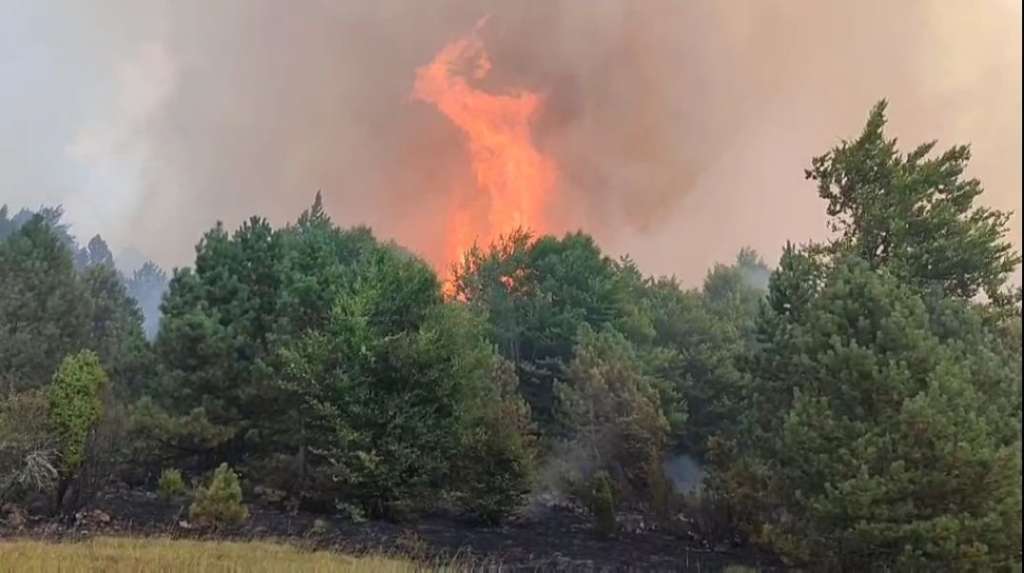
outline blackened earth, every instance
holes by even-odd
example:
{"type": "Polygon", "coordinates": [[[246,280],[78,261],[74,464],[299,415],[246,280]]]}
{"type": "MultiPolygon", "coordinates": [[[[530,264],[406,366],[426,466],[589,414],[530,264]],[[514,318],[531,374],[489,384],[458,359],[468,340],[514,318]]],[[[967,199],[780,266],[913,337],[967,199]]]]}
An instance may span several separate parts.
{"type": "Polygon", "coordinates": [[[151,492],[123,489],[101,493],[72,517],[57,520],[44,514],[21,511],[21,515],[0,515],[0,536],[71,541],[102,535],[161,536],[176,538],[249,540],[256,539],[282,541],[311,549],[334,550],[349,553],[379,553],[412,556],[426,563],[448,563],[454,558],[476,570],[527,571],[721,571],[730,566],[742,566],[758,571],[778,570],[778,562],[748,549],[708,548],[686,533],[651,530],[620,533],[610,539],[596,535],[589,518],[564,508],[554,508],[498,526],[484,526],[448,517],[423,517],[408,523],[381,521],[354,522],[312,513],[288,511],[260,505],[250,505],[250,518],[244,526],[216,531],[198,529],[189,524],[183,504],[162,501],[151,492]]]}

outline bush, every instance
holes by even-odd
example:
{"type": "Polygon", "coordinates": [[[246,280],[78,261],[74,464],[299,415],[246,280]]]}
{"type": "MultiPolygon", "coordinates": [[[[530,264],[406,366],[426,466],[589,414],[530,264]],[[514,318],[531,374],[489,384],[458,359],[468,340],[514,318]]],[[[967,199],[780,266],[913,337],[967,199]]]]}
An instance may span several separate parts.
{"type": "Polygon", "coordinates": [[[211,421],[209,414],[204,408],[197,408],[184,415],[171,414],[147,397],[133,404],[126,414],[128,432],[132,437],[129,453],[134,465],[145,481],[156,475],[168,459],[174,459],[177,466],[189,469],[205,470],[213,467],[224,458],[223,453],[228,444],[237,439],[234,429],[219,425],[211,421]]]}
{"type": "Polygon", "coordinates": [[[575,357],[567,370],[567,382],[555,385],[563,422],[578,450],[588,456],[585,466],[606,472],[625,497],[648,498],[651,474],[660,469],[668,428],[654,380],[644,373],[642,364],[632,344],[618,332],[608,328],[599,332],[584,327],[580,331],[575,357]]]}
{"type": "Polygon", "coordinates": [[[158,494],[161,499],[165,501],[170,501],[175,498],[185,495],[187,492],[187,485],[180,471],[176,469],[164,469],[161,474],[158,483],[158,494]]]}
{"type": "Polygon", "coordinates": [[[360,506],[344,502],[338,502],[335,507],[336,511],[344,518],[353,523],[364,523],[366,520],[366,514],[360,506]]]}
{"type": "MultiPolygon", "coordinates": [[[[469,499],[488,489],[501,492],[501,499],[484,501],[480,508],[491,517],[515,503],[523,466],[515,428],[501,428],[493,402],[502,398],[495,395],[492,375],[496,356],[483,337],[483,321],[461,306],[433,304],[428,311],[418,312],[419,302],[397,314],[425,314],[422,324],[399,331],[388,325],[397,312],[379,310],[394,303],[391,283],[400,283],[411,270],[390,257],[379,262],[380,269],[366,268],[369,279],[351,296],[341,297],[325,331],[312,333],[282,356],[289,365],[286,380],[301,399],[313,477],[328,488],[324,493],[344,502],[361,504],[369,516],[399,519],[431,508],[446,494],[467,492],[469,499]],[[489,452],[501,453],[501,459],[489,460],[489,452]],[[499,482],[508,479],[511,490],[499,482]],[[484,505],[501,506],[496,512],[484,505]],[[470,458],[481,460],[476,468],[470,458]]],[[[439,300],[441,289],[432,283],[439,300]]]]}
{"type": "Polygon", "coordinates": [[[66,494],[78,476],[79,471],[86,459],[89,443],[101,419],[103,408],[101,392],[108,380],[96,354],[90,350],[65,357],[56,373],[48,392],[49,406],[49,421],[56,445],[58,478],[56,505],[58,511],[64,507],[66,494]]]}
{"type": "Polygon", "coordinates": [[[615,534],[617,526],[614,495],[611,478],[605,472],[600,472],[592,479],[590,495],[588,506],[595,519],[594,527],[597,534],[603,537],[609,537],[615,534]]]}
{"type": "Polygon", "coordinates": [[[648,483],[650,498],[650,505],[656,519],[663,525],[671,522],[679,501],[675,492],[671,481],[666,475],[661,465],[653,462],[649,467],[648,483]]]}
{"type": "Polygon", "coordinates": [[[222,463],[215,471],[208,487],[199,487],[196,491],[195,498],[189,509],[189,516],[191,520],[200,525],[216,528],[237,525],[245,521],[249,515],[248,509],[242,502],[242,492],[238,476],[226,463],[222,463]]]}
{"type": "Polygon", "coordinates": [[[45,393],[38,390],[29,390],[0,398],[0,503],[34,492],[49,492],[56,482],[55,454],[47,427],[48,401],[45,393]]]}
{"type": "Polygon", "coordinates": [[[497,357],[492,377],[497,395],[487,395],[479,419],[473,422],[456,463],[457,486],[464,508],[486,523],[496,524],[519,508],[530,489],[534,465],[534,444],[529,432],[532,428],[529,406],[517,393],[518,381],[512,363],[497,357]]]}

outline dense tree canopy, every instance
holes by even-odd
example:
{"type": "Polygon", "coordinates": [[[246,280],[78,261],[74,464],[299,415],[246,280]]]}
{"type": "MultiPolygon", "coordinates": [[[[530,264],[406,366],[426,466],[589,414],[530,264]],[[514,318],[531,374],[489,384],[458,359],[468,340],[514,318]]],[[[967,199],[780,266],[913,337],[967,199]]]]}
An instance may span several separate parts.
{"type": "Polygon", "coordinates": [[[930,144],[902,157],[884,136],[884,102],[873,110],[862,138],[815,160],[810,176],[818,179],[839,237],[825,247],[787,248],[770,282],[768,300],[758,321],[759,344],[747,365],[750,378],[741,425],[717,443],[717,464],[734,504],[743,508],[754,535],[794,561],[830,567],[922,567],[939,562],[959,568],[993,568],[1019,559],[1021,532],[1021,389],[1020,340],[1006,344],[1007,336],[1019,336],[1019,307],[1014,317],[972,297],[981,289],[995,296],[1004,290],[1006,274],[1020,260],[1004,239],[1006,215],[972,205],[980,184],[959,179],[968,155],[961,146],[934,160],[925,160],[930,144]]]}
{"type": "MultiPolygon", "coordinates": [[[[128,295],[111,259],[101,256],[92,264],[75,269],[73,245],[62,237],[63,229],[58,222],[41,215],[33,215],[0,244],[0,341],[0,379],[8,388],[21,389],[46,385],[64,355],[86,349],[95,350],[108,368],[118,391],[139,385],[146,374],[142,369],[147,351],[141,327],[142,318],[135,301],[128,295]]],[[[110,253],[99,237],[92,241],[94,252],[110,253]]]]}
{"type": "MultiPolygon", "coordinates": [[[[965,177],[970,150],[960,145],[934,157],[931,142],[904,153],[885,135],[885,102],[875,106],[861,135],[812,160],[808,175],[825,201],[833,236],[823,244],[786,245],[773,271],[752,249],[741,249],[733,263],[715,265],[695,289],[671,277],[647,277],[629,256],[614,260],[582,231],[557,237],[520,231],[469,251],[450,277],[440,277],[419,257],[361,227],[342,229],[328,217],[320,196],[294,223],[278,228],[255,216],[231,232],[219,223],[200,238],[193,265],[167,276],[153,262],[122,278],[101,236],[80,249],[55,209],[0,213],[0,502],[46,491],[71,507],[96,476],[152,489],[160,474],[205,483],[207,471],[228,477],[231,509],[244,508],[243,499],[346,516],[403,519],[422,511],[454,512],[494,523],[517,512],[531,493],[539,500],[567,498],[590,513],[602,535],[616,535],[619,509],[648,513],[670,532],[680,527],[711,545],[752,542],[807,570],[1005,569],[1021,563],[1022,293],[1005,282],[1020,260],[1007,241],[1007,214],[980,206],[981,183],[965,177]],[[667,478],[681,458],[695,465],[700,494],[670,490],[667,478]]],[[[194,508],[209,504],[211,487],[200,489],[194,508]]]]}
{"type": "Polygon", "coordinates": [[[931,316],[924,300],[889,273],[872,271],[866,262],[853,258],[837,264],[800,314],[784,320],[761,351],[768,359],[760,370],[751,403],[758,413],[746,462],[756,468],[764,514],[780,516],[761,527],[764,537],[805,560],[829,553],[840,563],[941,561],[950,562],[1005,556],[1021,542],[1013,526],[1020,509],[1020,373],[975,312],[961,302],[947,302],[931,316]],[[949,514],[953,491],[957,510],[949,514]]]}
{"type": "Polygon", "coordinates": [[[73,268],[71,253],[42,217],[35,216],[0,244],[0,316],[4,317],[0,325],[0,377],[7,388],[19,389],[42,386],[48,382],[60,361],[67,354],[84,348],[87,341],[91,309],[86,297],[86,289],[73,268]]]}
{"type": "Polygon", "coordinates": [[[450,491],[462,491],[452,464],[471,443],[497,456],[502,446],[488,437],[504,431],[510,458],[500,471],[509,472],[506,486],[522,493],[529,453],[524,444],[525,423],[511,419],[496,426],[490,417],[528,410],[491,405],[514,399],[493,380],[499,360],[484,337],[484,325],[468,306],[444,303],[440,280],[426,264],[395,246],[377,241],[367,229],[340,230],[326,217],[319,197],[294,225],[274,230],[265,220],[253,218],[230,235],[219,226],[207,233],[197,248],[196,268],[177,272],[163,304],[164,316],[156,343],[164,368],[163,380],[152,396],[161,412],[151,418],[148,433],[188,454],[203,453],[210,461],[226,457],[235,461],[277,458],[292,472],[287,488],[307,487],[306,495],[349,500],[375,513],[391,513],[445,484],[450,491]]]}
{"type": "Polygon", "coordinates": [[[525,231],[517,231],[487,249],[473,248],[455,272],[453,287],[455,297],[486,313],[491,327],[491,336],[504,356],[515,364],[527,399],[540,422],[548,426],[553,419],[554,403],[553,389],[556,382],[564,378],[564,371],[572,357],[578,330],[583,324],[598,328],[608,325],[622,326],[636,312],[616,263],[602,253],[592,238],[581,233],[569,234],[561,239],[549,236],[535,238],[525,231]]]}

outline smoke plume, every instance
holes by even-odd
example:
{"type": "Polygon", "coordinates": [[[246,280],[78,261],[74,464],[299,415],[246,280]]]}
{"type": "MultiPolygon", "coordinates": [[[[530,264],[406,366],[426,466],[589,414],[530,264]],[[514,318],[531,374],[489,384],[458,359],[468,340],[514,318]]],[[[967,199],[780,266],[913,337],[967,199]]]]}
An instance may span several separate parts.
{"type": "Polygon", "coordinates": [[[858,132],[873,101],[889,98],[893,133],[910,145],[936,137],[942,146],[971,141],[975,154],[973,173],[986,184],[988,204],[1015,211],[1013,241],[1021,246],[1021,0],[955,2],[871,0],[853,3],[777,0],[760,2],[564,0],[550,2],[369,0],[359,2],[247,0],[111,0],[101,3],[34,3],[0,0],[0,201],[19,207],[63,203],[79,238],[99,232],[116,248],[138,249],[166,266],[188,264],[198,235],[219,219],[232,226],[251,214],[265,214],[278,224],[293,219],[321,188],[331,215],[342,225],[364,223],[435,261],[446,249],[440,231],[451,209],[452,190],[475,186],[464,134],[432,106],[411,96],[418,69],[489,14],[479,34],[493,67],[476,88],[498,95],[514,88],[541,94],[543,101],[532,136],[538,149],[556,162],[558,191],[545,231],[588,230],[612,253],[630,252],[648,272],[675,273],[692,283],[715,261],[729,259],[742,245],[753,245],[771,261],[785,241],[824,237],[823,208],[803,174],[811,156],[858,132]]]}

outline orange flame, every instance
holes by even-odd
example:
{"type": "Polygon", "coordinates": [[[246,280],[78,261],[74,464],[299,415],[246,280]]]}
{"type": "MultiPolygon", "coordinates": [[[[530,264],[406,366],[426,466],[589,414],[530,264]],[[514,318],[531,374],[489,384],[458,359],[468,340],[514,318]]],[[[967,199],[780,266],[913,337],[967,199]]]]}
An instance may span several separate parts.
{"type": "Polygon", "coordinates": [[[418,69],[413,94],[415,98],[431,103],[465,134],[478,194],[474,197],[456,197],[445,230],[445,265],[457,261],[476,242],[486,244],[520,227],[539,231],[545,228],[545,206],[554,189],[556,178],[555,163],[538,151],[533,142],[531,128],[543,101],[540,95],[522,89],[506,94],[487,93],[470,85],[470,80],[479,81],[488,75],[492,64],[477,33],[487,18],[479,22],[471,35],[454,41],[444,47],[430,63],[418,69]]]}

